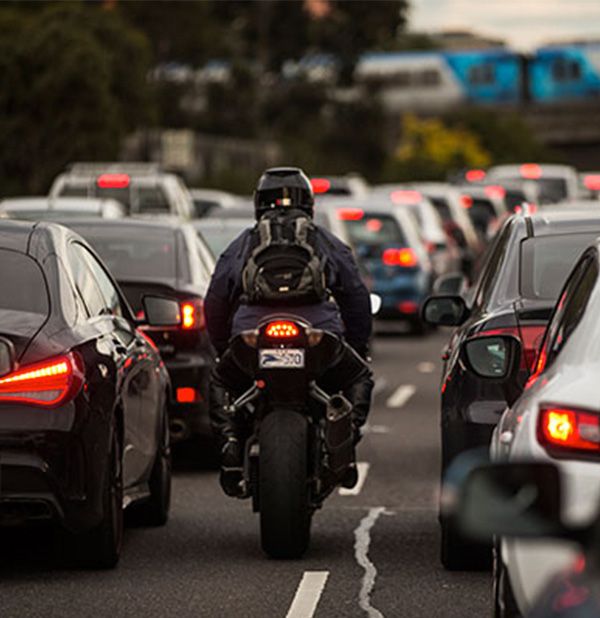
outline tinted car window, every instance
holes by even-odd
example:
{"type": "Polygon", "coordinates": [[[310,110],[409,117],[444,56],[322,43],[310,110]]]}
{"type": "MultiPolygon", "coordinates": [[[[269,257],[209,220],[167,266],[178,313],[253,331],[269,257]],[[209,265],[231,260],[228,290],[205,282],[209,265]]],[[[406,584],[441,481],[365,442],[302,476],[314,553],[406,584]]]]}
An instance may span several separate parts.
{"type": "Polygon", "coordinates": [[[85,261],[92,272],[103,296],[105,304],[113,315],[122,316],[122,309],[119,295],[116,289],[110,279],[96,259],[85,247],[80,246],[82,256],[85,261]]]}
{"type": "Polygon", "coordinates": [[[356,250],[358,255],[364,257],[379,256],[382,248],[391,247],[407,247],[408,243],[404,233],[397,221],[393,216],[366,213],[360,220],[349,220],[344,222],[347,230],[350,242],[356,250]]]}
{"type": "MultiPolygon", "coordinates": [[[[563,178],[539,178],[541,179],[527,180],[527,182],[536,184],[539,192],[539,201],[543,203],[554,203],[564,200],[567,196],[567,181],[563,178]]],[[[516,176],[512,177],[502,178],[503,181],[508,181],[519,182],[523,180],[521,177],[516,176]]]]}
{"type": "Polygon", "coordinates": [[[77,184],[65,183],[60,191],[60,197],[88,197],[88,191],[87,187],[81,184],[77,184]]]}
{"type": "Polygon", "coordinates": [[[177,279],[177,259],[175,234],[173,230],[167,229],[142,228],[138,229],[128,226],[121,227],[111,226],[106,227],[77,225],[72,227],[88,241],[99,255],[110,271],[117,280],[158,279],[177,279]]]}
{"type": "Polygon", "coordinates": [[[86,259],[86,251],[80,244],[74,243],[70,245],[70,258],[76,287],[83,301],[90,317],[95,317],[108,313],[108,308],[104,298],[89,266],[86,259]]]}
{"type": "Polygon", "coordinates": [[[512,225],[506,225],[497,237],[495,242],[489,251],[488,257],[485,262],[485,266],[482,272],[477,286],[476,303],[477,306],[482,306],[488,297],[496,281],[501,269],[507,249],[512,229],[512,225]]]}
{"type": "Polygon", "coordinates": [[[38,264],[31,258],[23,254],[8,250],[0,249],[0,289],[6,293],[0,294],[0,310],[17,311],[47,316],[49,311],[48,293],[44,276],[38,264]]]}
{"type": "Polygon", "coordinates": [[[453,219],[449,204],[446,199],[442,198],[436,198],[428,196],[430,200],[436,209],[443,221],[448,221],[453,219]]]}
{"type": "Polygon", "coordinates": [[[571,234],[531,238],[524,241],[521,249],[520,284],[522,296],[529,299],[552,300],[557,298],[564,283],[575,263],[584,250],[598,235],[597,232],[584,234],[571,234]]]}

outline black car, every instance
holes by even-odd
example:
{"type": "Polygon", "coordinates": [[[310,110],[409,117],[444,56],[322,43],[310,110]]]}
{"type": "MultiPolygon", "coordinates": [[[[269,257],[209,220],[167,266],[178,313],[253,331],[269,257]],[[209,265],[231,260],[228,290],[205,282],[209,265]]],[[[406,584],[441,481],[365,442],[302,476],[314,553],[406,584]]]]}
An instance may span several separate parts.
{"type": "MultiPolygon", "coordinates": [[[[64,527],[68,542],[88,565],[107,568],[116,565],[121,550],[123,527],[123,507],[132,505],[137,517],[157,526],[167,522],[170,496],[170,458],[166,404],[170,387],[168,375],[155,348],[140,330],[129,306],[100,259],[83,239],[66,228],[50,223],[23,223],[4,221],[0,223],[0,315],[0,524],[14,525],[35,522],[56,522],[64,527]]],[[[178,323],[178,305],[172,300],[146,298],[150,313],[172,313],[158,318],[158,323],[178,323]]]]}
{"type": "Polygon", "coordinates": [[[112,222],[100,219],[92,221],[71,220],[63,222],[87,239],[109,267],[138,318],[143,318],[142,298],[147,294],[161,295],[179,300],[182,317],[181,325],[174,327],[149,327],[144,330],[156,345],[167,367],[173,387],[169,403],[171,440],[179,441],[195,436],[211,436],[208,418],[208,392],[210,375],[215,359],[205,325],[203,301],[214,266],[213,256],[191,225],[170,220],[154,222],[129,219],[112,222]]]}
{"type": "MultiPolygon", "coordinates": [[[[543,215],[514,215],[507,220],[490,247],[484,267],[468,301],[460,296],[435,296],[428,299],[423,309],[424,319],[435,325],[457,326],[443,355],[444,364],[441,391],[442,476],[456,455],[466,450],[489,444],[493,430],[509,400],[519,392],[534,362],[549,318],[562,286],[580,254],[600,233],[600,213],[546,210],[543,215]],[[521,370],[515,377],[515,383],[502,386],[481,379],[466,370],[461,355],[463,344],[469,338],[485,334],[509,334],[520,338],[524,352],[521,370]]],[[[489,553],[486,549],[469,546],[442,518],[442,563],[449,569],[472,568],[489,562],[489,553]]]]}

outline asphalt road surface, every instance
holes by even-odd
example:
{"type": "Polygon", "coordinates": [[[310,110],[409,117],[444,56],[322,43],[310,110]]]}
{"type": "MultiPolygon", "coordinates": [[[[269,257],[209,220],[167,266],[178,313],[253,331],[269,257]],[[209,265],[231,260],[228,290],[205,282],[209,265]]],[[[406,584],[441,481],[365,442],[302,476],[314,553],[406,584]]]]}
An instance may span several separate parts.
{"type": "Polygon", "coordinates": [[[127,529],[121,565],[113,572],[80,571],[65,567],[53,557],[54,544],[48,531],[3,531],[0,537],[2,556],[0,571],[0,617],[97,617],[145,616],[275,618],[346,617],[393,618],[425,617],[462,618],[486,616],[490,613],[490,576],[485,573],[447,573],[440,567],[436,499],[439,464],[438,397],[440,351],[446,335],[441,333],[422,338],[403,336],[378,338],[375,345],[376,396],[367,434],[358,448],[362,482],[352,496],[336,493],[314,517],[311,549],[303,560],[285,562],[266,560],[259,546],[258,521],[248,502],[228,499],[220,492],[216,472],[189,460],[180,461],[174,477],[174,500],[170,522],[162,529],[127,529]]]}

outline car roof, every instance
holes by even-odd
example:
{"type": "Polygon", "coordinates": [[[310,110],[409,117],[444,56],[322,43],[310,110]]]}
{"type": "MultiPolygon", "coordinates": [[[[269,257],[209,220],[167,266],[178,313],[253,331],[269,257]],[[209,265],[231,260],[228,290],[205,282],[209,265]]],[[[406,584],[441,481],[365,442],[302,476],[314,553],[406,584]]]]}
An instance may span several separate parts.
{"type": "Polygon", "coordinates": [[[0,201],[0,211],[4,209],[11,210],[48,210],[53,209],[67,211],[84,211],[101,212],[103,208],[108,205],[112,205],[124,211],[123,205],[116,200],[108,198],[65,197],[59,197],[53,198],[44,196],[42,197],[30,197],[10,198],[0,201]]]}
{"type": "Polygon", "coordinates": [[[0,220],[0,248],[27,253],[28,251],[30,237],[37,224],[36,222],[4,220],[0,220]]]}
{"type": "Polygon", "coordinates": [[[582,210],[572,209],[568,208],[543,209],[535,214],[526,216],[531,223],[532,236],[546,236],[555,235],[561,233],[574,233],[587,231],[591,225],[600,225],[600,208],[595,213],[592,209],[582,210]]]}
{"type": "Polygon", "coordinates": [[[138,230],[141,229],[168,229],[173,230],[190,227],[190,224],[174,217],[168,217],[152,220],[141,218],[141,219],[130,217],[122,219],[108,220],[110,219],[102,219],[84,220],[80,218],[69,219],[68,217],[63,217],[59,223],[68,226],[103,227],[113,227],[121,229],[126,227],[138,230]]]}

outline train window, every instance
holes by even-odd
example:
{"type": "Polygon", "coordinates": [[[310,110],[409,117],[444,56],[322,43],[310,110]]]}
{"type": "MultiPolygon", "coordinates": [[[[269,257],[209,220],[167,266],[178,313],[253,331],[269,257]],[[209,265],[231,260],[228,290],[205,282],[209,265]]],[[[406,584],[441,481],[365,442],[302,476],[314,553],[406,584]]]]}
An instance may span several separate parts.
{"type": "Polygon", "coordinates": [[[581,66],[578,61],[567,58],[557,58],[552,65],[552,76],[554,80],[560,82],[579,81],[582,76],[581,66]]]}
{"type": "Polygon", "coordinates": [[[469,68],[468,79],[471,85],[489,85],[496,82],[495,68],[493,64],[487,63],[485,64],[475,65],[469,68]]]}

